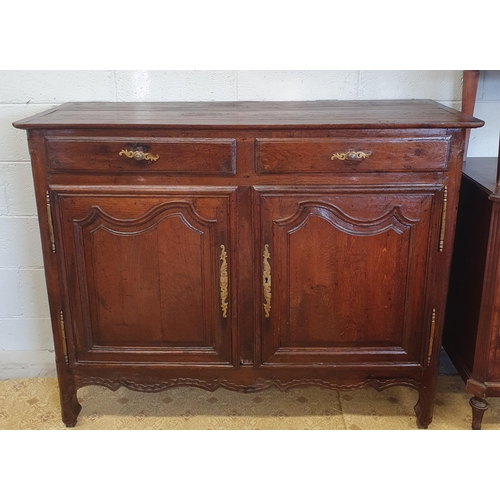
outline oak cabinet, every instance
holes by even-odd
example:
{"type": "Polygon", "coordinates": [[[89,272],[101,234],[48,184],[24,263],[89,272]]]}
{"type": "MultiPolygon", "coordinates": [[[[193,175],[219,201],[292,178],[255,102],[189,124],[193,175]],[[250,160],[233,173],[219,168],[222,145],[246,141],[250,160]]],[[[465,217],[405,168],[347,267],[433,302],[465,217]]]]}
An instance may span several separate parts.
{"type": "Polygon", "coordinates": [[[317,385],[334,389],[354,389],[370,383],[379,390],[398,383],[419,390],[416,412],[419,424],[425,428],[431,421],[460,177],[465,130],[483,122],[430,101],[326,102],[252,103],[71,103],[14,124],[28,130],[54,338],[63,420],[68,426],[75,425],[80,409],[76,389],[96,383],[114,390],[121,386],[143,391],[160,391],[180,384],[252,392],[275,386],[282,390],[299,385],[317,385]]]}

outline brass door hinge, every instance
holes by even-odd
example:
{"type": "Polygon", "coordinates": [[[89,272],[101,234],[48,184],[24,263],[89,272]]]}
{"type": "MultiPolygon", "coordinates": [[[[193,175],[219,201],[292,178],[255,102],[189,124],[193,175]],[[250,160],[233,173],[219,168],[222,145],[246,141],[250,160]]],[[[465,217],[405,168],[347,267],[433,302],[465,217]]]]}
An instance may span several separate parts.
{"type": "Polygon", "coordinates": [[[53,253],[56,253],[55,240],[53,223],[51,207],[51,204],[49,192],[47,190],[46,195],[47,216],[48,220],[49,232],[52,250],[53,253]]]}
{"type": "Polygon", "coordinates": [[[444,248],[444,242],[446,222],[447,203],[448,193],[447,186],[444,187],[443,195],[443,199],[441,219],[441,223],[439,243],[439,251],[442,252],[444,248]]]}
{"type": "Polygon", "coordinates": [[[65,329],[65,325],[63,313],[64,312],[60,311],[60,324],[62,343],[63,353],[66,358],[68,355],[67,342],[65,329]]]}
{"type": "Polygon", "coordinates": [[[428,353],[427,364],[429,365],[431,360],[434,342],[435,333],[436,321],[436,310],[432,309],[431,319],[430,332],[429,344],[428,353]]]}

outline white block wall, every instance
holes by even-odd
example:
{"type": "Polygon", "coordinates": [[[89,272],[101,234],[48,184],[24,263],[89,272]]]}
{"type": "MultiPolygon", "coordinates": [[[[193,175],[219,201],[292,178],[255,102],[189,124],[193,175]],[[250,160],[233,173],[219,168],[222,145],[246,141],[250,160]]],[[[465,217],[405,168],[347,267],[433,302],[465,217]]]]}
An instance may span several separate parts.
{"type": "Polygon", "coordinates": [[[485,125],[480,129],[473,130],[471,134],[468,152],[468,156],[480,156],[492,157],[498,155],[499,147],[500,111],[500,71],[483,71],[480,75],[474,115],[479,118],[485,121],[485,125]]]}
{"type": "MultiPolygon", "coordinates": [[[[12,122],[67,101],[136,101],[299,100],[338,99],[432,99],[460,109],[462,71],[0,71],[0,352],[4,361],[8,351],[42,355],[53,348],[33,187],[25,132],[12,128],[12,122]]],[[[500,71],[489,71],[482,74],[478,92],[476,116],[487,121],[487,126],[471,135],[469,155],[474,156],[496,156],[498,149],[498,132],[500,124],[500,71]]]]}

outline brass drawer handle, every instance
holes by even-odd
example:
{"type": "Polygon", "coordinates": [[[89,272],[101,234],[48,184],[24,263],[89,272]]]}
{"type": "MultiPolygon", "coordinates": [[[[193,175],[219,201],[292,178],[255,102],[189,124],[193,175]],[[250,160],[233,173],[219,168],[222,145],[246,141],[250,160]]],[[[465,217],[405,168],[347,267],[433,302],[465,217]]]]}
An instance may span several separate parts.
{"type": "Polygon", "coordinates": [[[268,260],[270,259],[269,246],[267,243],[264,247],[263,258],[263,292],[265,303],[263,304],[266,318],[270,317],[271,301],[271,267],[268,260]]]}
{"type": "Polygon", "coordinates": [[[156,161],[159,159],[159,155],[155,156],[140,150],[131,151],[127,150],[122,150],[119,154],[120,156],[124,155],[129,158],[132,158],[138,161],[156,161]]]}
{"type": "Polygon", "coordinates": [[[365,152],[361,151],[357,151],[350,149],[345,152],[335,153],[331,156],[331,160],[350,161],[360,161],[365,159],[369,157],[372,153],[371,151],[365,152]]]}
{"type": "Polygon", "coordinates": [[[228,303],[226,300],[228,296],[228,274],[227,257],[227,253],[224,245],[220,245],[221,250],[220,259],[222,262],[220,268],[220,295],[222,314],[222,318],[227,318],[228,303]]]}

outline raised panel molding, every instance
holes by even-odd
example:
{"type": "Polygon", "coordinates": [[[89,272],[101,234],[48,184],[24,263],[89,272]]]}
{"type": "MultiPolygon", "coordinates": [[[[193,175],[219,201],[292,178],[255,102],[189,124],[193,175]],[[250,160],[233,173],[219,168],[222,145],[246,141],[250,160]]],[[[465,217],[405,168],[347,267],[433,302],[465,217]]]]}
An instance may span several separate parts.
{"type": "Polygon", "coordinates": [[[296,212],[288,218],[280,219],[274,221],[276,225],[284,226],[288,233],[297,231],[306,224],[310,216],[317,216],[329,222],[336,228],[348,234],[355,235],[376,235],[391,229],[400,234],[419,221],[405,217],[401,205],[396,205],[393,209],[378,217],[371,219],[362,219],[351,217],[333,204],[329,204],[319,201],[315,202],[309,201],[307,202],[298,202],[296,212]]]}
{"type": "Polygon", "coordinates": [[[216,220],[205,219],[197,213],[192,202],[166,202],[152,208],[147,212],[141,216],[136,218],[118,218],[111,215],[98,206],[92,206],[89,210],[88,214],[82,219],[74,220],[74,224],[82,230],[91,227],[93,232],[101,228],[115,234],[123,235],[128,234],[136,235],[149,231],[161,223],[164,218],[175,217],[179,217],[186,226],[199,234],[203,234],[203,228],[207,228],[216,223],[216,220]]]}

